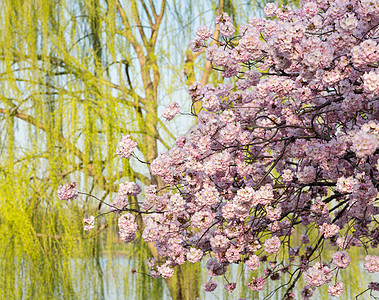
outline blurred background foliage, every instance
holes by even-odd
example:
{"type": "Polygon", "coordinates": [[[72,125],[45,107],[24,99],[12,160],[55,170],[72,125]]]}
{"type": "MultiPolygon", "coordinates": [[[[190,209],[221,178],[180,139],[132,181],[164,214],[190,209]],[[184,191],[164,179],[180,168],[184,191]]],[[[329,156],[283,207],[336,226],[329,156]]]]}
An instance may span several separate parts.
{"type": "Polygon", "coordinates": [[[91,193],[110,203],[120,181],[135,180],[141,183],[162,185],[159,179],[151,176],[148,169],[136,160],[121,160],[116,157],[115,150],[122,135],[131,134],[139,144],[138,157],[150,163],[159,152],[172,146],[177,135],[189,129],[180,124],[190,124],[195,121],[184,116],[169,124],[160,119],[161,110],[173,101],[180,102],[182,112],[190,111],[190,100],[185,91],[186,87],[196,79],[205,83],[222,81],[221,77],[207,66],[202,56],[196,57],[188,52],[188,43],[198,25],[205,24],[212,28],[218,11],[227,11],[238,25],[244,23],[253,15],[261,16],[265,1],[219,0],[196,1],[162,0],[157,1],[139,0],[0,0],[0,191],[0,299],[107,299],[107,289],[115,289],[115,283],[123,286],[113,297],[140,299],[160,299],[167,297],[193,299],[199,294],[201,273],[198,266],[184,266],[172,281],[152,280],[147,276],[139,274],[132,276],[129,269],[134,268],[143,273],[148,271],[144,263],[154,249],[139,239],[128,245],[121,244],[117,237],[117,216],[108,213],[98,220],[96,230],[89,233],[83,231],[83,217],[108,212],[105,206],[87,196],[69,202],[59,201],[56,192],[59,185],[76,180],[81,191],[91,193]]]}

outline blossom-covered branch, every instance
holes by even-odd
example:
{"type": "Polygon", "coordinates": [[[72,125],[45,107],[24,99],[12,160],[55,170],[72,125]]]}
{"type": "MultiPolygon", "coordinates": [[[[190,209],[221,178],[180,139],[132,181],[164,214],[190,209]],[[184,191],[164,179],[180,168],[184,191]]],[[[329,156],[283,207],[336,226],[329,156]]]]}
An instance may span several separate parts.
{"type": "MultiPolygon", "coordinates": [[[[227,14],[223,13],[216,20],[222,36],[218,42],[206,46],[213,30],[203,26],[196,31],[198,37],[189,43],[194,52],[205,50],[206,59],[231,82],[216,86],[195,82],[187,89],[193,102],[201,101],[203,107],[197,116],[197,123],[185,135],[178,138],[173,148],[161,154],[150,165],[152,175],[157,175],[177,193],[158,193],[155,186],[146,187],[142,209],[152,213],[144,216],[145,228],[142,235],[145,241],[154,243],[164,262],[150,262],[151,276],[167,278],[173,275],[175,266],[183,264],[187,260],[193,263],[207,259],[206,267],[211,278],[204,286],[205,291],[212,291],[218,286],[211,277],[224,275],[231,264],[244,264],[248,270],[257,270],[262,274],[247,285],[254,291],[262,290],[268,280],[278,280],[284,274],[289,273],[289,281],[280,287],[286,289],[285,298],[292,300],[294,287],[303,275],[307,284],[302,291],[303,298],[309,299],[317,287],[330,283],[327,293],[338,298],[343,293],[343,283],[338,281],[338,274],[348,267],[351,261],[348,251],[351,247],[363,247],[367,254],[363,267],[370,273],[379,272],[379,258],[370,254],[369,246],[375,248],[379,245],[378,209],[379,109],[379,25],[379,5],[376,1],[334,0],[303,1],[300,9],[279,8],[272,2],[265,7],[266,18],[254,18],[236,30],[227,14]],[[327,263],[324,258],[325,246],[334,249],[333,259],[327,263]],[[300,241],[290,237],[295,232],[303,233],[300,241]]],[[[141,190],[130,182],[120,190],[112,205],[117,207],[117,213],[128,212],[120,217],[119,224],[121,238],[126,241],[134,240],[136,229],[134,211],[127,210],[127,194],[137,195],[141,190]]],[[[130,157],[134,144],[123,138],[121,156],[130,157]]],[[[180,110],[175,103],[164,111],[164,117],[170,121],[180,110]]],[[[236,284],[226,281],[225,288],[231,292],[236,288],[236,284]]],[[[369,290],[379,290],[377,283],[370,283],[369,290]]]]}

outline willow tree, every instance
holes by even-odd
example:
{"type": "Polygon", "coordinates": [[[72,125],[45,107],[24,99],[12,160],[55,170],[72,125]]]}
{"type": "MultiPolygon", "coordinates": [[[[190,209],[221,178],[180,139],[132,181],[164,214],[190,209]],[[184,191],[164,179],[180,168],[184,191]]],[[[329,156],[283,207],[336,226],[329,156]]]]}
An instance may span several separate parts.
{"type": "MultiPolygon", "coordinates": [[[[100,246],[113,244],[115,225],[110,215],[106,223],[100,224],[95,235],[88,237],[82,233],[83,212],[107,212],[103,206],[88,197],[69,205],[58,201],[55,191],[60,184],[76,178],[81,189],[98,195],[103,200],[110,200],[120,181],[127,179],[162,186],[161,182],[149,173],[148,168],[142,169],[118,160],[114,153],[121,135],[130,134],[139,142],[139,157],[150,163],[157,155],[159,147],[168,148],[174,143],[174,137],[167,124],[161,121],[158,110],[168,94],[170,98],[184,96],[180,91],[197,78],[208,83],[212,69],[191,55],[184,61],[188,42],[195,25],[225,9],[232,15],[234,8],[239,5],[238,1],[211,1],[197,6],[191,1],[173,1],[67,0],[48,1],[42,0],[1,0],[0,43],[0,119],[1,129],[0,184],[0,254],[0,298],[77,298],[80,291],[82,297],[104,297],[103,291],[87,293],[83,286],[103,286],[99,260],[100,246]],[[210,15],[201,15],[200,11],[211,11],[210,15]],[[94,264],[88,263],[94,254],[96,259],[94,264]],[[104,238],[102,231],[108,232],[104,238]],[[181,80],[183,73],[186,80],[181,80]]],[[[172,280],[167,282],[172,296],[179,299],[197,296],[197,285],[183,279],[184,269],[172,280]]],[[[154,245],[144,245],[152,254],[157,255],[154,245]]],[[[249,15],[235,16],[246,19],[249,15]]],[[[141,230],[143,225],[139,219],[141,230]]]]}

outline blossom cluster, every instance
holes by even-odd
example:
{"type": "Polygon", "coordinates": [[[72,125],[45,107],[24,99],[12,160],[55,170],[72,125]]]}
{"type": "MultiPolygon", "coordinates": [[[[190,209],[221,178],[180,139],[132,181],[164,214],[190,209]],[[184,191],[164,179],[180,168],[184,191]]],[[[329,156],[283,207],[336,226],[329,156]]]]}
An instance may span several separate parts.
{"type": "MultiPolygon", "coordinates": [[[[262,290],[268,280],[277,280],[286,273],[303,275],[306,283],[301,292],[304,299],[310,299],[316,288],[329,283],[328,293],[338,298],[343,292],[343,283],[337,281],[338,273],[349,267],[351,261],[348,251],[352,247],[376,248],[379,244],[379,229],[376,217],[379,213],[378,200],[379,172],[378,167],[379,151],[379,7],[376,1],[335,0],[303,0],[299,9],[268,4],[264,10],[267,18],[252,17],[248,24],[235,28],[230,17],[224,12],[215,20],[221,35],[220,41],[210,43],[211,29],[202,25],[196,32],[197,37],[189,43],[193,52],[204,52],[206,59],[225,77],[225,83],[216,86],[195,81],[188,89],[192,101],[203,104],[196,123],[184,136],[178,137],[174,147],[158,156],[150,165],[151,176],[159,176],[172,192],[158,191],[165,186],[147,186],[141,212],[145,227],[141,236],[145,241],[154,243],[162,260],[151,264],[151,276],[167,278],[173,275],[175,266],[181,265],[187,261],[195,263],[205,259],[210,280],[203,286],[206,291],[213,291],[218,286],[211,278],[225,275],[230,264],[242,264],[260,274],[247,285],[254,291],[262,290]],[[331,260],[325,262],[324,251],[327,245],[336,251],[331,260]],[[303,234],[299,240],[292,238],[293,233],[303,234]]],[[[125,208],[128,204],[119,199],[114,203],[118,211],[128,211],[119,218],[120,237],[126,242],[134,239],[137,227],[132,213],[125,208]]],[[[129,158],[136,144],[127,135],[119,145],[118,156],[129,158]]],[[[363,268],[372,273],[379,271],[379,257],[367,254],[363,268]]],[[[120,186],[119,196],[137,194],[138,187],[120,186]]],[[[298,278],[291,275],[284,298],[293,299],[292,289],[298,278]]],[[[163,113],[167,120],[173,119],[179,107],[174,104],[163,113]]],[[[236,283],[228,282],[223,287],[231,293],[236,287],[236,283]]],[[[378,289],[376,283],[370,283],[369,289],[378,289]]]]}
{"type": "Polygon", "coordinates": [[[135,223],[135,219],[134,215],[130,213],[126,213],[121,216],[118,220],[119,231],[120,239],[125,242],[129,242],[133,240],[136,236],[137,227],[137,223],[135,223]]]}
{"type": "Polygon", "coordinates": [[[140,192],[141,194],[141,188],[137,183],[133,182],[127,182],[119,184],[119,188],[118,195],[123,196],[137,196],[140,192]]]}
{"type": "Polygon", "coordinates": [[[59,186],[58,191],[58,196],[60,200],[70,200],[75,199],[78,197],[78,193],[76,181],[71,183],[67,183],[66,185],[59,186]]]}
{"type": "Polygon", "coordinates": [[[179,104],[176,102],[174,102],[174,103],[170,105],[162,112],[162,116],[167,120],[169,121],[173,119],[179,112],[180,108],[179,104]]]}
{"type": "Polygon", "coordinates": [[[94,228],[95,228],[95,217],[93,216],[91,216],[88,218],[83,219],[83,222],[87,224],[84,226],[84,230],[88,231],[94,228]]]}
{"type": "Polygon", "coordinates": [[[120,142],[116,151],[117,155],[122,158],[129,158],[132,154],[137,145],[137,143],[130,138],[130,135],[127,135],[123,136],[120,142]]]}
{"type": "MultiPolygon", "coordinates": [[[[223,39],[207,47],[207,42],[212,33],[208,27],[202,26],[196,32],[197,38],[190,42],[190,48],[195,52],[205,51],[206,59],[227,78],[234,78],[234,89],[228,82],[217,86],[195,82],[187,89],[193,102],[201,101],[203,109],[197,116],[197,124],[184,136],[178,138],[174,147],[157,158],[151,165],[152,174],[161,177],[166,184],[179,188],[179,194],[148,195],[145,200],[146,206],[157,213],[144,218],[146,226],[143,237],[156,244],[160,255],[173,267],[183,263],[183,255],[193,262],[195,254],[202,258],[209,250],[216,256],[207,262],[210,277],[224,275],[229,264],[243,262],[249,270],[259,270],[261,258],[271,264],[261,277],[252,280],[249,286],[254,290],[261,290],[268,278],[275,280],[281,276],[276,256],[287,248],[289,261],[284,270],[295,268],[297,259],[308,286],[303,289],[303,295],[311,295],[317,287],[328,283],[339,273],[335,270],[347,268],[351,261],[347,248],[360,247],[365,240],[374,247],[379,243],[379,233],[373,217],[379,212],[377,204],[379,172],[375,165],[379,158],[378,120],[379,112],[379,86],[378,65],[379,59],[377,6],[365,1],[347,1],[303,1],[300,10],[269,3],[264,10],[267,18],[253,17],[248,24],[235,28],[230,17],[224,12],[215,20],[223,39]],[[336,249],[331,262],[309,264],[326,242],[336,249]],[[319,230],[303,236],[296,247],[288,247],[291,234],[298,229],[295,224],[319,230]],[[321,237],[316,247],[308,245],[315,236],[321,237]]],[[[337,298],[342,294],[343,284],[339,282],[329,286],[328,292],[337,298]]],[[[375,269],[376,256],[366,258],[365,268],[372,273],[375,269]]],[[[217,286],[211,280],[203,287],[209,292],[217,286]]],[[[229,291],[235,290],[234,284],[229,283],[224,287],[229,291]]]]}

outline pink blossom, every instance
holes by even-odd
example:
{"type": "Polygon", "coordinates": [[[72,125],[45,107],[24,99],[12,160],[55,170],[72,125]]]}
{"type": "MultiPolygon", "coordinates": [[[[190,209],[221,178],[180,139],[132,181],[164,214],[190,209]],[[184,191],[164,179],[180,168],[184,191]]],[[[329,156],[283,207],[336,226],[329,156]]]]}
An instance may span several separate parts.
{"type": "Polygon", "coordinates": [[[137,145],[137,143],[130,139],[130,135],[126,135],[124,136],[123,136],[120,142],[116,151],[116,153],[119,157],[124,158],[129,158],[132,154],[137,145]]]}
{"type": "Polygon", "coordinates": [[[356,178],[355,180],[352,176],[347,178],[343,177],[338,178],[337,183],[336,189],[340,192],[344,193],[345,192],[350,193],[353,191],[353,187],[357,182],[356,178]]]}
{"type": "Polygon", "coordinates": [[[224,144],[225,145],[232,145],[237,139],[241,129],[239,125],[240,124],[228,124],[220,131],[219,136],[220,142],[224,144]]]}
{"type": "Polygon", "coordinates": [[[371,39],[369,39],[364,41],[360,44],[356,46],[351,49],[352,59],[355,66],[359,67],[363,65],[366,65],[378,62],[379,58],[379,46],[377,42],[371,39]]]}
{"type": "Polygon", "coordinates": [[[233,20],[229,17],[228,13],[224,12],[222,12],[221,15],[217,16],[216,19],[216,24],[223,24],[227,22],[231,22],[233,20]]]}
{"type": "Polygon", "coordinates": [[[155,279],[159,277],[160,275],[160,273],[156,270],[154,269],[150,271],[150,273],[151,277],[155,279]]]}
{"type": "Polygon", "coordinates": [[[336,244],[337,244],[339,248],[344,249],[348,249],[352,246],[361,247],[362,245],[362,244],[359,239],[356,238],[348,235],[347,235],[337,238],[336,244]]]}
{"type": "Polygon", "coordinates": [[[265,13],[267,17],[273,17],[276,13],[278,9],[277,5],[274,3],[267,3],[264,8],[264,13],[265,13]]]}
{"type": "Polygon", "coordinates": [[[232,36],[235,31],[234,25],[230,22],[226,22],[221,24],[220,25],[220,32],[222,36],[228,37],[232,36]]]}
{"type": "Polygon", "coordinates": [[[152,257],[148,259],[147,260],[147,265],[151,268],[156,264],[157,260],[153,257],[152,257]]]}
{"type": "Polygon", "coordinates": [[[208,40],[210,36],[211,37],[213,33],[211,29],[206,26],[202,25],[197,29],[196,30],[196,34],[203,40],[208,40]]]}
{"type": "Polygon", "coordinates": [[[170,121],[179,113],[180,107],[178,103],[176,102],[175,102],[170,105],[162,112],[162,116],[168,121],[170,121]]]}
{"type": "Polygon", "coordinates": [[[254,199],[255,199],[255,192],[253,188],[251,187],[247,187],[243,189],[239,189],[237,192],[237,195],[235,199],[236,203],[237,202],[245,203],[250,204],[248,203],[253,204],[253,202],[256,206],[254,199]]]}
{"type": "Polygon", "coordinates": [[[204,284],[204,289],[206,292],[210,292],[214,291],[217,287],[217,283],[213,282],[215,281],[210,280],[210,281],[204,284]]]}
{"type": "Polygon", "coordinates": [[[206,48],[205,53],[206,59],[212,62],[213,62],[215,53],[216,53],[217,50],[218,52],[218,46],[215,44],[212,45],[206,48]]]}
{"type": "Polygon", "coordinates": [[[229,165],[230,159],[230,154],[227,152],[223,152],[221,153],[217,153],[208,158],[208,159],[204,164],[204,170],[206,174],[211,175],[215,175],[217,172],[222,171],[229,165]]]}
{"type": "Polygon", "coordinates": [[[197,193],[196,194],[196,198],[197,196],[196,202],[203,206],[212,206],[218,203],[219,201],[219,193],[215,187],[209,185],[205,185],[203,189],[197,193]]]}
{"type": "Polygon", "coordinates": [[[340,229],[337,225],[333,224],[324,223],[320,228],[320,231],[322,235],[323,233],[325,238],[329,238],[334,236],[338,234],[340,230],[340,229]]]}
{"type": "Polygon", "coordinates": [[[212,223],[214,219],[214,214],[209,210],[205,210],[203,211],[199,211],[192,215],[194,216],[191,217],[192,225],[193,227],[198,228],[205,228],[209,227],[212,223]]]}
{"type": "Polygon", "coordinates": [[[76,199],[78,196],[77,186],[75,181],[71,183],[67,183],[66,185],[60,186],[59,185],[58,191],[58,195],[59,199],[64,200],[69,200],[76,199]]]}
{"type": "Polygon", "coordinates": [[[289,182],[293,180],[294,175],[292,171],[293,170],[288,169],[284,169],[286,170],[283,170],[282,177],[284,181],[289,182]]]}
{"type": "Polygon", "coordinates": [[[266,253],[267,252],[273,254],[277,253],[280,249],[281,245],[280,239],[276,236],[274,236],[270,238],[266,240],[265,239],[264,245],[266,253]]]}
{"type": "Polygon", "coordinates": [[[180,148],[183,148],[185,143],[186,143],[186,137],[182,135],[183,136],[179,136],[176,140],[176,146],[180,148]]]}
{"type": "Polygon", "coordinates": [[[259,82],[261,77],[261,73],[255,70],[249,70],[244,73],[244,75],[246,79],[252,86],[256,86],[259,82]]]}
{"type": "Polygon", "coordinates": [[[195,263],[200,261],[202,259],[203,255],[203,251],[199,249],[193,248],[191,248],[189,252],[187,254],[187,260],[191,262],[191,263],[195,263]]]}
{"type": "Polygon", "coordinates": [[[229,53],[224,50],[224,49],[220,47],[221,48],[219,48],[213,52],[213,55],[212,60],[216,65],[223,66],[227,66],[230,59],[229,53]]]}
{"type": "Polygon", "coordinates": [[[254,195],[254,200],[252,204],[253,206],[257,204],[254,203],[258,203],[264,205],[269,205],[274,199],[273,189],[272,185],[268,184],[265,185],[260,187],[260,188],[254,195]]]}
{"type": "Polygon", "coordinates": [[[150,169],[153,175],[159,175],[163,177],[170,173],[170,169],[168,165],[169,161],[169,157],[167,153],[163,154],[161,154],[155,159],[153,161],[150,165],[150,169]]]}
{"type": "Polygon", "coordinates": [[[207,260],[206,267],[209,271],[210,269],[210,276],[222,275],[225,274],[226,270],[227,270],[225,265],[214,258],[207,260]]]}
{"type": "Polygon", "coordinates": [[[226,236],[222,235],[217,235],[214,237],[210,238],[210,243],[214,252],[218,252],[220,253],[224,252],[228,249],[230,245],[230,241],[229,240],[226,236]]]}
{"type": "Polygon", "coordinates": [[[175,194],[171,196],[168,204],[167,205],[166,209],[171,212],[175,213],[179,213],[184,211],[186,202],[179,194],[175,194]]]}
{"type": "Polygon", "coordinates": [[[333,284],[329,286],[328,290],[327,290],[330,295],[334,297],[340,297],[343,293],[343,284],[342,282],[338,282],[335,284],[333,284]]]}
{"type": "Polygon", "coordinates": [[[110,204],[111,208],[112,211],[117,214],[121,213],[127,206],[129,203],[128,197],[127,196],[117,195],[110,204]]]}
{"type": "Polygon", "coordinates": [[[94,228],[96,226],[94,225],[95,217],[93,216],[91,216],[88,218],[83,219],[83,223],[84,222],[87,224],[84,226],[84,230],[88,231],[94,228]]]}
{"type": "Polygon", "coordinates": [[[133,182],[127,182],[123,183],[120,183],[119,185],[119,189],[118,194],[121,196],[137,196],[140,192],[141,194],[141,188],[137,183],[133,182]]]}
{"type": "Polygon", "coordinates": [[[316,169],[312,166],[305,166],[303,170],[297,173],[297,176],[299,180],[299,182],[307,184],[313,182],[315,179],[316,173],[316,169]]]}
{"type": "Polygon", "coordinates": [[[173,276],[174,270],[174,269],[169,267],[167,264],[163,264],[162,266],[158,266],[157,269],[160,274],[163,278],[169,278],[173,276]]]}
{"type": "Polygon", "coordinates": [[[258,269],[259,267],[259,257],[256,255],[250,255],[249,259],[246,262],[245,260],[245,264],[249,267],[247,268],[252,271],[258,269]]]}
{"type": "Polygon", "coordinates": [[[280,222],[276,221],[275,221],[271,223],[270,223],[268,227],[271,232],[276,232],[280,230],[281,226],[280,227],[280,222]]]}
{"type": "Polygon", "coordinates": [[[307,16],[307,17],[311,18],[315,16],[319,10],[317,3],[313,2],[305,2],[304,6],[303,7],[304,11],[307,16]]]}
{"type": "Polygon", "coordinates": [[[347,268],[351,261],[351,259],[347,252],[345,251],[340,251],[336,252],[332,255],[333,259],[333,263],[336,267],[344,269],[347,268]]]}
{"type": "Polygon", "coordinates": [[[314,204],[312,204],[311,209],[312,212],[316,215],[324,217],[328,216],[329,212],[329,211],[326,204],[322,201],[320,199],[316,199],[314,204]]]}
{"type": "Polygon", "coordinates": [[[229,283],[224,286],[224,287],[227,291],[231,293],[232,292],[234,291],[236,287],[236,283],[229,283]]]}
{"type": "Polygon", "coordinates": [[[228,202],[227,204],[222,207],[222,215],[224,218],[229,220],[235,218],[235,210],[236,206],[235,203],[231,202],[228,202]]]}
{"type": "Polygon", "coordinates": [[[122,215],[118,220],[119,231],[120,239],[125,242],[130,242],[135,239],[136,235],[137,225],[134,221],[135,221],[135,217],[130,213],[125,213],[127,214],[122,215]]]}
{"type": "Polygon", "coordinates": [[[369,286],[368,284],[368,289],[374,290],[375,291],[379,291],[379,283],[377,282],[370,282],[369,286]]]}
{"type": "Polygon", "coordinates": [[[203,102],[203,107],[210,111],[215,111],[219,109],[220,105],[220,100],[215,93],[214,93],[210,91],[208,92],[206,92],[202,100],[203,102]]]}
{"type": "Polygon", "coordinates": [[[353,136],[352,140],[353,144],[351,148],[356,154],[360,158],[369,156],[369,155],[373,154],[379,145],[378,142],[373,135],[363,132],[359,132],[353,136]]]}
{"type": "Polygon", "coordinates": [[[156,194],[157,194],[156,188],[158,187],[155,185],[151,185],[146,187],[145,195],[145,199],[143,204],[142,207],[143,209],[148,210],[155,206],[156,203],[158,198],[156,194]]]}
{"type": "Polygon", "coordinates": [[[203,87],[203,86],[200,81],[196,81],[190,86],[189,86],[187,90],[191,96],[193,100],[202,95],[203,87]]]}
{"type": "Polygon", "coordinates": [[[191,50],[194,52],[199,52],[203,49],[204,45],[204,43],[203,39],[197,38],[198,39],[191,40],[189,45],[191,50]]]}
{"type": "Polygon", "coordinates": [[[304,273],[305,278],[310,286],[317,287],[322,285],[331,281],[333,277],[333,273],[330,269],[329,267],[321,265],[320,263],[316,263],[313,267],[308,269],[308,271],[304,273]]]}
{"type": "Polygon", "coordinates": [[[373,70],[369,72],[364,74],[363,76],[364,86],[364,91],[369,94],[373,94],[371,95],[376,96],[379,94],[379,71],[377,70],[375,71],[373,70]]]}
{"type": "Polygon", "coordinates": [[[365,16],[371,16],[369,15],[376,16],[379,14],[379,6],[377,2],[375,1],[365,0],[361,0],[359,4],[358,8],[361,14],[365,16]]]}
{"type": "Polygon", "coordinates": [[[304,300],[307,300],[311,298],[312,297],[315,290],[315,287],[314,286],[310,286],[308,285],[306,286],[302,289],[300,294],[304,300]]]}
{"type": "Polygon", "coordinates": [[[359,22],[355,15],[352,13],[346,13],[343,19],[341,19],[339,24],[342,29],[346,32],[352,32],[358,26],[359,22]]]}
{"type": "Polygon", "coordinates": [[[258,291],[263,290],[265,283],[266,283],[264,278],[263,277],[255,278],[253,277],[251,282],[249,284],[248,282],[248,287],[255,291],[258,291]]]}
{"type": "Polygon", "coordinates": [[[234,263],[238,261],[240,258],[240,252],[239,248],[233,246],[228,248],[225,254],[226,258],[230,263],[234,263]]]}
{"type": "MultiPolygon", "coordinates": [[[[239,62],[244,62],[248,61],[251,57],[249,53],[244,50],[241,46],[236,46],[231,52],[231,57],[234,61],[239,62]]],[[[245,80],[240,79],[237,83],[238,86],[240,90],[244,90],[248,88],[253,85],[253,81],[245,80]]],[[[245,78],[246,76],[246,71],[245,73],[245,78]]]]}
{"type": "Polygon", "coordinates": [[[279,219],[281,215],[281,208],[279,207],[276,208],[269,206],[266,207],[267,217],[272,221],[274,221],[279,219]]]}
{"type": "Polygon", "coordinates": [[[370,273],[374,273],[379,272],[379,257],[372,255],[367,255],[365,258],[364,268],[370,273]]]}
{"type": "Polygon", "coordinates": [[[259,51],[262,45],[262,43],[259,38],[259,33],[256,31],[254,31],[245,36],[240,40],[240,44],[243,48],[252,53],[257,52],[255,53],[260,53],[260,51],[259,51]]]}

